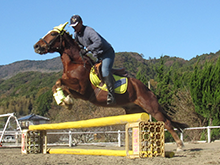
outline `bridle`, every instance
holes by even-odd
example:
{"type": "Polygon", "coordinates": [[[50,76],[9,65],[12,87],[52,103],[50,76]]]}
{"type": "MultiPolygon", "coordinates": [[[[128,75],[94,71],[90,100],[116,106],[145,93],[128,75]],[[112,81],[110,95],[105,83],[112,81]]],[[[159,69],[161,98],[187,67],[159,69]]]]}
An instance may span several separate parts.
{"type": "MultiPolygon", "coordinates": [[[[61,51],[65,48],[62,48],[62,45],[63,37],[62,37],[64,33],[64,31],[61,31],[56,29],[54,31],[59,33],[48,43],[44,38],[45,37],[39,39],[42,40],[47,46],[47,51],[49,52],[51,50],[55,49],[60,52],[63,52],[61,51]],[[54,43],[60,36],[60,43],[59,47],[53,48],[52,46],[54,43]]],[[[84,66],[86,69],[84,58],[81,54],[80,52],[79,54],[81,57],[83,61],[84,66]]],[[[91,64],[93,63],[89,60],[88,60],[91,66],[95,65],[93,64],[91,64]]],[[[50,34],[53,36],[53,33],[50,34]]],[[[78,63],[76,62],[75,62],[73,63],[78,63]]]]}
{"type": "Polygon", "coordinates": [[[55,49],[59,51],[63,50],[62,49],[62,37],[64,33],[64,31],[60,32],[58,32],[58,34],[48,43],[44,38],[40,38],[40,40],[42,40],[47,46],[47,50],[48,52],[53,49],[55,49]],[[57,39],[59,36],[60,38],[60,43],[59,47],[53,48],[52,46],[57,39]]]}

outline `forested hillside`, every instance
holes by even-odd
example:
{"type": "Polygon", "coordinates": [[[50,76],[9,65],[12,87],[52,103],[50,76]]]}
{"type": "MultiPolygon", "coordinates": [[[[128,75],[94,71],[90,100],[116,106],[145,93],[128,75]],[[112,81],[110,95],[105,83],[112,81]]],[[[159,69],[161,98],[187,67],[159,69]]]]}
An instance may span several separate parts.
{"type": "MultiPolygon", "coordinates": [[[[159,59],[144,59],[141,54],[130,52],[118,52],[116,56],[114,68],[119,68],[124,67],[128,72],[130,77],[135,77],[147,85],[150,80],[151,89],[156,95],[160,103],[170,116],[179,121],[187,123],[190,127],[197,126],[220,125],[220,79],[219,75],[220,71],[220,52],[205,54],[197,56],[189,61],[176,57],[163,56],[159,59]]],[[[53,97],[51,89],[55,82],[62,74],[62,64],[59,57],[50,60],[40,61],[22,61],[3,66],[0,66],[0,114],[15,112],[18,117],[33,113],[45,116],[50,118],[52,122],[78,120],[104,116],[124,114],[123,110],[119,108],[117,109],[97,107],[87,102],[80,100],[74,100],[74,105],[71,110],[67,110],[56,105],[53,97]]],[[[199,131],[195,133],[201,136],[186,135],[190,138],[196,138],[203,139],[204,131],[199,131]]],[[[212,130],[213,138],[220,137],[218,129],[212,130]]]]}
{"type": "Polygon", "coordinates": [[[53,59],[42,61],[32,61],[28,60],[20,61],[7,65],[0,66],[0,79],[7,79],[21,72],[33,71],[48,72],[56,72],[62,70],[62,64],[60,58],[61,57],[58,57],[53,59]]]}

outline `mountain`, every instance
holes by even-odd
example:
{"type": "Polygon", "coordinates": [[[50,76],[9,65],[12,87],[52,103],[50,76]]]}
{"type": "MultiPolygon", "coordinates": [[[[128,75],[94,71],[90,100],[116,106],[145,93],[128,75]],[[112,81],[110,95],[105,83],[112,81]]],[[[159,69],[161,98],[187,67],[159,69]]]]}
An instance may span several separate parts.
{"type": "Polygon", "coordinates": [[[57,72],[61,70],[62,70],[62,63],[59,56],[55,58],[47,60],[37,61],[25,60],[16,62],[6,65],[1,65],[0,68],[0,79],[7,79],[12,77],[21,72],[34,71],[36,71],[46,73],[53,72],[57,72]]]}
{"type": "MultiPolygon", "coordinates": [[[[62,63],[59,56],[55,58],[47,60],[43,60],[37,61],[27,60],[15,62],[7,65],[0,65],[0,79],[7,79],[12,77],[19,73],[24,72],[31,71],[35,71],[44,73],[57,72],[61,71],[63,68],[62,63]]],[[[160,59],[153,58],[153,59],[149,57],[148,61],[142,57],[144,56],[135,52],[117,52],[116,55],[114,64],[113,68],[120,68],[124,67],[128,72],[130,77],[135,77],[141,66],[144,65],[152,69],[152,67],[157,67],[160,63],[160,59]]],[[[183,71],[187,69],[192,70],[194,65],[199,59],[200,63],[203,63],[206,61],[211,61],[215,62],[220,55],[220,51],[219,51],[215,53],[205,54],[200,55],[202,56],[197,56],[188,61],[181,58],[175,57],[163,56],[164,64],[168,69],[170,66],[179,67],[177,68],[183,71]]]]}
{"type": "MultiPolygon", "coordinates": [[[[40,72],[44,73],[57,72],[61,71],[63,68],[62,63],[59,56],[53,59],[36,61],[28,60],[19,61],[6,65],[1,65],[0,68],[0,79],[8,79],[14,76],[19,73],[24,72],[33,71],[40,72]]],[[[148,66],[151,65],[159,64],[160,59],[151,59],[147,60],[143,58],[143,56],[137,53],[133,52],[118,52],[120,53],[116,53],[116,56],[113,68],[120,68],[124,67],[129,72],[129,76],[131,77],[135,77],[135,76],[138,71],[140,65],[143,64],[148,66]]],[[[173,62],[177,60],[181,61],[183,65],[186,61],[182,59],[174,57],[165,56],[166,65],[168,66],[173,64],[173,62]]]]}

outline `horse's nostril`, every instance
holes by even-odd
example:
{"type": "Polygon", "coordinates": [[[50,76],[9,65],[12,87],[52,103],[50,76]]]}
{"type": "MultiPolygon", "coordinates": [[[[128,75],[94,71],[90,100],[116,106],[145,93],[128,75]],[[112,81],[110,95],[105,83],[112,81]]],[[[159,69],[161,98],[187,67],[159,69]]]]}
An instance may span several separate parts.
{"type": "Polygon", "coordinates": [[[34,49],[36,49],[40,46],[37,44],[36,44],[34,45],[34,49]]]}

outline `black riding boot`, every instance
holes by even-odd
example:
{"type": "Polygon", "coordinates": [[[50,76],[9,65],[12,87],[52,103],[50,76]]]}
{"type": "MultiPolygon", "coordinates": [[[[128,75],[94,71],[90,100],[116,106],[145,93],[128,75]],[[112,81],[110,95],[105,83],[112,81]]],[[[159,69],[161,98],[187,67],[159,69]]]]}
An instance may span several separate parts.
{"type": "Polygon", "coordinates": [[[107,77],[103,77],[104,81],[106,84],[108,91],[107,99],[107,103],[108,105],[112,104],[116,104],[115,98],[114,87],[114,80],[112,75],[110,73],[107,77]]]}

